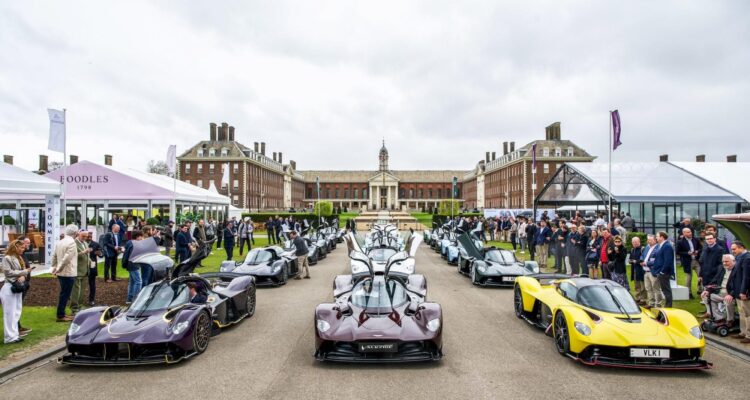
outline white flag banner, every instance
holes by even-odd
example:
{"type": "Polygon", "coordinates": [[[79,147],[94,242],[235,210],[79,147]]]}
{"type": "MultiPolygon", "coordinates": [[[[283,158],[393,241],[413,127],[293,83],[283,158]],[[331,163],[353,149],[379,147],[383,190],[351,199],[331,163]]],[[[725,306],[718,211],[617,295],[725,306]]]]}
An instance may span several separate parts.
{"type": "Polygon", "coordinates": [[[165,160],[169,173],[174,174],[176,170],[176,145],[170,145],[167,152],[166,160],[165,160]]]}
{"type": "Polygon", "coordinates": [[[229,171],[230,165],[229,163],[225,163],[224,166],[223,174],[221,184],[222,182],[222,188],[224,185],[229,186],[229,182],[230,178],[229,177],[229,171]]]}
{"type": "Polygon", "coordinates": [[[65,145],[66,127],[65,114],[63,111],[52,109],[48,109],[50,125],[48,148],[50,150],[65,153],[65,145]]]}

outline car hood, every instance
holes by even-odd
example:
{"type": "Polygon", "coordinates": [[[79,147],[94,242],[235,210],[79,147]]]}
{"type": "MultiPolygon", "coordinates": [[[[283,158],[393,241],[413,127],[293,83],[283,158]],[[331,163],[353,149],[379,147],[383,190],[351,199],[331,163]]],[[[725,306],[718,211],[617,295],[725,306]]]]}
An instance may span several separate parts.
{"type": "Polygon", "coordinates": [[[525,268],[523,264],[518,263],[509,265],[505,265],[494,262],[487,262],[487,269],[485,275],[491,274],[504,275],[528,275],[534,273],[525,268]]]}
{"type": "Polygon", "coordinates": [[[415,318],[403,315],[403,310],[399,310],[399,315],[401,319],[401,324],[400,326],[388,317],[387,313],[377,316],[370,313],[370,318],[360,325],[359,320],[360,310],[355,309],[351,316],[342,318],[332,325],[328,331],[321,335],[329,339],[343,341],[378,340],[393,340],[408,341],[429,339],[435,337],[436,333],[430,331],[426,328],[424,318],[418,320],[415,318]]]}
{"type": "Polygon", "coordinates": [[[233,270],[231,272],[235,273],[256,275],[267,274],[273,274],[273,266],[266,265],[268,263],[262,263],[264,264],[254,265],[242,264],[238,266],[233,270]]]}
{"type": "MultiPolygon", "coordinates": [[[[167,338],[172,336],[168,329],[169,322],[163,318],[166,310],[157,310],[144,313],[141,317],[129,316],[124,312],[103,325],[99,321],[101,313],[97,312],[88,314],[82,320],[78,318],[73,322],[81,327],[77,333],[68,337],[68,343],[89,345],[95,343],[116,343],[127,342],[144,344],[162,342],[167,338]]],[[[188,309],[179,312],[194,312],[188,309]]]]}

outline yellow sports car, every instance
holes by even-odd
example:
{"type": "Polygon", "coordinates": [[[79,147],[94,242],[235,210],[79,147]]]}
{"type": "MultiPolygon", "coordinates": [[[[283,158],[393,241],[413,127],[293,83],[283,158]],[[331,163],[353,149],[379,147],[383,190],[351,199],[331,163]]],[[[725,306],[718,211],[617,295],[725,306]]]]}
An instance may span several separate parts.
{"type": "Polygon", "coordinates": [[[514,288],[514,309],[517,317],[522,318],[553,336],[556,347],[559,353],[588,365],[624,367],[629,368],[682,370],[711,368],[711,364],[702,359],[705,345],[703,334],[696,319],[689,312],[670,308],[646,310],[639,307],[627,289],[610,280],[595,280],[581,277],[575,278],[563,275],[539,274],[517,277],[514,288]]]}

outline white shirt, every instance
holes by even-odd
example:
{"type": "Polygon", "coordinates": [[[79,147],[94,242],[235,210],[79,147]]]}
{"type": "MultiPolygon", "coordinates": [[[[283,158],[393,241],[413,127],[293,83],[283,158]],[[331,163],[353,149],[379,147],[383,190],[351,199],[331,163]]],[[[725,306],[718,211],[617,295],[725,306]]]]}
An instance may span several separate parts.
{"type": "Polygon", "coordinates": [[[650,270],[651,269],[647,266],[648,262],[649,259],[652,253],[656,248],[657,245],[653,245],[655,246],[650,246],[645,258],[644,259],[646,265],[643,266],[643,268],[645,272],[649,272],[650,270]]]}

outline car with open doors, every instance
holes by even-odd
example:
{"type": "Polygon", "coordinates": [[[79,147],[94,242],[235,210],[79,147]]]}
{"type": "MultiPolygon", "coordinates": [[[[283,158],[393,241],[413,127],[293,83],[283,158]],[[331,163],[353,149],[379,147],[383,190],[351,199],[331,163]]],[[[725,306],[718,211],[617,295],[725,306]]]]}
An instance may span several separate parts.
{"type": "Polygon", "coordinates": [[[517,277],[539,273],[539,265],[534,261],[519,261],[512,251],[493,247],[485,248],[477,246],[482,243],[464,233],[457,238],[460,245],[460,253],[458,257],[457,267],[458,273],[468,276],[473,284],[481,286],[499,286],[512,287],[517,277]]]}
{"type": "MultiPolygon", "coordinates": [[[[79,312],[70,325],[66,338],[67,353],[58,359],[61,364],[100,366],[175,363],[202,353],[207,349],[211,337],[225,328],[252,316],[256,306],[256,289],[253,277],[228,273],[193,274],[194,269],[210,250],[200,248],[191,258],[169,270],[158,281],[143,288],[130,306],[93,307],[79,312]],[[205,301],[195,303],[191,301],[189,286],[193,286],[205,301]]],[[[159,265],[158,260],[165,261],[159,253],[140,256],[130,259],[136,263],[152,262],[152,266],[159,265]]]]}
{"type": "Polygon", "coordinates": [[[351,275],[338,275],[334,281],[334,302],[321,304],[316,307],[314,320],[315,336],[315,358],[320,361],[353,362],[395,362],[436,361],[442,358],[442,337],[443,319],[440,305],[426,300],[427,288],[424,276],[410,273],[398,266],[408,253],[400,252],[392,256],[381,273],[376,273],[364,253],[352,254],[367,267],[366,271],[352,271],[351,275]]]}

